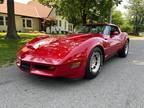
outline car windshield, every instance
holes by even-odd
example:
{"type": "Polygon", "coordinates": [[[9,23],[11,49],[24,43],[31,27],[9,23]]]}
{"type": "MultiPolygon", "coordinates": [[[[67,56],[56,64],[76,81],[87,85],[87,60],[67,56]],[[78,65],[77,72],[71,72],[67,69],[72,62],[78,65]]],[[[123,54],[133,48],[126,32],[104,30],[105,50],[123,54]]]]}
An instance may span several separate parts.
{"type": "Polygon", "coordinates": [[[92,26],[83,26],[79,33],[95,33],[109,35],[110,33],[110,26],[106,25],[96,25],[92,26]]]}

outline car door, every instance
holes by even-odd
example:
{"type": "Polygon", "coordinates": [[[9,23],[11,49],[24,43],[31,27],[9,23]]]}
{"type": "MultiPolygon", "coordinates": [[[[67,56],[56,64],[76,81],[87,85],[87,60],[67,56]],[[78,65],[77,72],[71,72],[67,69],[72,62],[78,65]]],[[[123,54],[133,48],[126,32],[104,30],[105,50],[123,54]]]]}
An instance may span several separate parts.
{"type": "Polygon", "coordinates": [[[114,29],[113,26],[106,26],[103,32],[104,36],[104,40],[106,44],[107,42],[106,50],[105,48],[106,52],[106,55],[107,53],[106,58],[109,58],[110,57],[118,51],[119,41],[119,34],[114,35],[116,34],[112,35],[111,34],[111,33],[113,30],[114,29]]]}
{"type": "Polygon", "coordinates": [[[115,53],[120,49],[121,45],[121,41],[120,34],[121,34],[117,26],[111,26],[111,30],[110,35],[112,41],[112,45],[111,45],[114,52],[115,53]]]}

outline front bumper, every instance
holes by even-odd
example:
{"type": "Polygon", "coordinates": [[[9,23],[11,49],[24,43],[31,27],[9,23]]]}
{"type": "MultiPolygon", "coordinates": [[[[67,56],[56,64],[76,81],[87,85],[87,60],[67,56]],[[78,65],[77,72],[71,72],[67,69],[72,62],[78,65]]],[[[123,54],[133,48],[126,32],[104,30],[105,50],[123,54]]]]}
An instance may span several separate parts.
{"type": "Polygon", "coordinates": [[[31,74],[43,76],[52,77],[57,77],[72,78],[83,78],[85,75],[85,62],[83,62],[81,61],[79,65],[80,66],[75,66],[74,69],[71,65],[71,63],[65,64],[56,65],[46,64],[37,63],[29,61],[27,61],[17,60],[17,64],[16,62],[17,65],[22,71],[27,72],[31,74]]]}

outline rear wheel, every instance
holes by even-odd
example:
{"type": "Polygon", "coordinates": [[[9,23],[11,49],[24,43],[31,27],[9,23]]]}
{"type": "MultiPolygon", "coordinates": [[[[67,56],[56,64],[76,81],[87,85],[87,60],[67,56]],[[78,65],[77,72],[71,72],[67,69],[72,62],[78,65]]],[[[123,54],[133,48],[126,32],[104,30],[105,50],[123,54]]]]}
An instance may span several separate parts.
{"type": "Polygon", "coordinates": [[[89,56],[87,65],[86,70],[86,78],[88,79],[92,79],[96,77],[99,73],[101,66],[103,62],[103,57],[102,52],[100,48],[96,47],[97,48],[94,48],[91,52],[89,56]]]}
{"type": "Polygon", "coordinates": [[[129,50],[129,41],[127,40],[122,50],[118,53],[119,57],[127,57],[129,50]]]}

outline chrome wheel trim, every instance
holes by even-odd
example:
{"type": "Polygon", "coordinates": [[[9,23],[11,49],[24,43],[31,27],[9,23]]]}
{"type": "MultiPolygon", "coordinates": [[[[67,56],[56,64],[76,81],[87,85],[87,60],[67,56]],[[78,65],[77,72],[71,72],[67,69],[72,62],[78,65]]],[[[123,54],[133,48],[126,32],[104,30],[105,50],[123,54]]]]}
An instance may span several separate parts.
{"type": "Polygon", "coordinates": [[[129,49],[129,43],[127,42],[125,46],[125,53],[127,56],[129,49]]]}
{"type": "Polygon", "coordinates": [[[101,63],[101,56],[100,52],[94,52],[91,57],[90,62],[90,72],[93,72],[91,73],[96,74],[98,71],[100,67],[101,63]]]}

